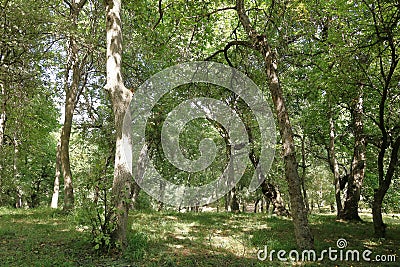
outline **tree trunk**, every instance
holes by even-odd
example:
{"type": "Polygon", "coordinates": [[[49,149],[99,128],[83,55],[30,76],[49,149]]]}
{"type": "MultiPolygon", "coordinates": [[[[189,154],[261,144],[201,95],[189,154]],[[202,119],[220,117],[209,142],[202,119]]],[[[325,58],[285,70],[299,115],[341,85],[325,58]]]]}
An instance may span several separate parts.
{"type": "Polygon", "coordinates": [[[4,86],[1,82],[0,84],[1,89],[0,94],[1,107],[0,112],[0,151],[2,150],[2,146],[4,141],[5,129],[7,117],[6,114],[6,95],[5,91],[4,86]]]}
{"type": "MultiPolygon", "coordinates": [[[[375,236],[380,238],[384,238],[386,234],[386,226],[383,221],[382,214],[382,203],[385,195],[390,186],[395,170],[399,163],[400,138],[399,135],[393,144],[393,145],[388,168],[385,175],[384,179],[379,179],[379,188],[375,190],[374,195],[373,206],[372,211],[374,227],[375,236]]],[[[382,166],[379,166],[381,171],[383,170],[383,161],[377,161],[382,166]]]]}
{"type": "Polygon", "coordinates": [[[273,184],[269,183],[264,180],[264,181],[261,185],[262,191],[265,196],[272,204],[274,213],[278,215],[279,216],[290,216],[290,215],[289,211],[285,208],[285,205],[280,193],[280,192],[273,184]]]}
{"type": "Polygon", "coordinates": [[[273,53],[268,46],[266,46],[267,50],[262,54],[266,55],[266,70],[270,85],[270,89],[276,111],[280,133],[283,144],[283,154],[285,166],[285,177],[288,184],[290,199],[295,227],[295,232],[298,244],[300,248],[313,248],[313,238],[308,225],[307,215],[301,188],[301,179],[298,173],[298,164],[296,159],[294,142],[292,130],[288,114],[276,70],[276,59],[271,58],[273,53]]]}
{"type": "Polygon", "coordinates": [[[342,208],[341,195],[340,176],[339,169],[338,160],[337,162],[335,151],[335,128],[332,110],[330,110],[330,117],[329,121],[330,127],[330,134],[329,151],[328,149],[329,155],[329,160],[330,166],[334,176],[334,180],[333,182],[335,190],[335,200],[336,204],[337,218],[340,218],[340,216],[342,212],[343,206],[342,208]]]}
{"type": "MultiPolygon", "coordinates": [[[[270,85],[270,89],[276,111],[280,133],[283,144],[283,152],[285,167],[285,177],[288,184],[293,221],[294,221],[295,232],[297,243],[300,249],[311,249],[314,247],[313,242],[314,242],[312,234],[308,224],[307,214],[304,203],[301,187],[301,179],[299,176],[297,168],[298,166],[295,153],[295,149],[292,130],[282,92],[279,82],[276,70],[273,68],[276,63],[271,60],[271,56],[267,56],[266,60],[267,62],[267,74],[269,77],[270,85]]],[[[269,50],[265,55],[271,54],[273,52],[269,50]]]]}
{"type": "Polygon", "coordinates": [[[305,148],[305,136],[303,135],[304,136],[300,136],[301,140],[301,153],[302,163],[301,170],[302,168],[301,183],[301,187],[303,194],[304,201],[305,203],[305,208],[308,215],[309,211],[309,204],[308,197],[305,185],[306,171],[307,165],[306,167],[305,148]]]}
{"type": "MultiPolygon", "coordinates": [[[[254,213],[257,213],[258,211],[262,213],[264,212],[264,198],[262,195],[260,198],[256,199],[254,206],[254,213]]],[[[267,208],[268,210],[268,207],[267,208]]]]}
{"type": "Polygon", "coordinates": [[[127,243],[126,234],[128,217],[128,213],[130,205],[129,200],[131,197],[131,182],[132,178],[125,160],[123,156],[123,138],[122,129],[124,116],[132,97],[131,91],[126,88],[123,83],[121,71],[122,45],[122,33],[120,13],[121,9],[121,0],[105,0],[106,8],[106,21],[107,43],[107,82],[105,89],[110,93],[113,109],[116,134],[116,142],[115,161],[114,176],[112,190],[112,202],[114,209],[114,218],[116,222],[116,227],[112,234],[112,242],[125,247],[127,243]]]}
{"type": "Polygon", "coordinates": [[[382,57],[379,57],[380,61],[382,79],[383,78],[385,82],[381,97],[379,107],[379,115],[378,126],[381,132],[380,148],[378,156],[378,175],[379,187],[374,191],[373,210],[372,208],[375,237],[384,238],[386,234],[386,226],[383,222],[382,213],[382,202],[389,188],[396,169],[399,163],[400,137],[398,132],[396,139],[394,133],[399,131],[394,130],[396,126],[392,129],[393,133],[392,134],[388,131],[385,118],[386,102],[389,95],[389,90],[394,74],[399,62],[398,55],[392,34],[388,40],[391,53],[391,64],[387,75],[385,75],[382,62],[382,57]],[[385,173],[385,154],[390,146],[392,149],[390,156],[390,160],[385,173]]]}
{"type": "Polygon", "coordinates": [[[233,187],[231,191],[229,192],[231,196],[230,201],[230,207],[231,211],[236,213],[240,212],[240,207],[239,202],[237,197],[236,188],[237,187],[233,187]]]}
{"type": "Polygon", "coordinates": [[[56,169],[54,185],[54,189],[52,197],[51,205],[51,208],[58,208],[59,187],[59,184],[61,172],[60,170],[61,166],[61,146],[60,141],[57,145],[56,160],[56,169]]]}
{"type": "Polygon", "coordinates": [[[134,180],[132,185],[131,200],[131,207],[130,207],[132,210],[136,208],[136,205],[141,189],[140,187],[134,180]]]}
{"type": "Polygon", "coordinates": [[[382,204],[384,196],[386,192],[381,188],[374,191],[374,197],[372,209],[373,220],[374,228],[374,233],[376,237],[380,238],[384,238],[386,234],[386,226],[383,221],[382,212],[382,204]]]}
{"type": "MultiPolygon", "coordinates": [[[[160,201],[159,200],[158,205],[157,211],[160,212],[163,210],[164,206],[164,202],[160,201]]],[[[188,211],[188,210],[187,206],[185,209],[188,211]]]]}
{"type": "Polygon", "coordinates": [[[74,206],[74,195],[72,181],[72,174],[70,166],[69,149],[69,145],[72,125],[72,121],[74,106],[74,100],[72,100],[70,94],[67,93],[67,101],[65,107],[65,117],[64,124],[62,128],[60,140],[61,142],[60,158],[61,162],[61,167],[63,175],[64,181],[64,204],[63,209],[66,211],[71,210],[74,206]]]}
{"type": "MultiPolygon", "coordinates": [[[[258,173],[262,181],[261,186],[262,192],[266,199],[268,204],[272,203],[273,207],[273,212],[280,216],[290,216],[290,215],[289,211],[285,208],[285,205],[280,193],[280,192],[275,186],[270,183],[266,181],[263,173],[258,173]]],[[[254,152],[254,151],[253,147],[250,152],[250,160],[252,163],[254,168],[257,170],[256,166],[257,167],[259,160],[254,152]]],[[[249,139],[251,143],[252,141],[252,136],[251,131],[248,131],[249,135],[249,139]]],[[[267,207],[267,211],[268,213],[268,209],[267,207]]],[[[258,201],[260,200],[259,198],[258,201]]]]}
{"type": "Polygon", "coordinates": [[[231,211],[231,205],[230,207],[231,199],[231,195],[229,191],[225,196],[224,199],[224,203],[225,211],[227,212],[231,211]]]}
{"type": "MultiPolygon", "coordinates": [[[[139,158],[138,166],[136,176],[138,180],[140,176],[142,178],[144,174],[146,169],[145,168],[148,158],[148,147],[146,144],[142,149],[139,158]]],[[[132,186],[131,199],[131,210],[135,209],[135,205],[139,196],[141,190],[140,186],[135,182],[136,178],[133,182],[132,186]]],[[[163,183],[159,185],[162,187],[163,183]]],[[[160,192],[164,192],[161,190],[160,188],[160,192]]]]}
{"type": "Polygon", "coordinates": [[[283,94],[278,77],[277,66],[277,59],[275,54],[272,50],[268,43],[265,35],[258,34],[251,24],[244,7],[244,0],[237,0],[236,3],[237,12],[241,23],[252,42],[254,47],[262,54],[265,65],[265,70],[269,84],[269,87],[277,116],[279,129],[283,145],[283,154],[285,166],[285,176],[289,189],[290,201],[297,245],[301,249],[310,249],[314,248],[314,239],[308,224],[307,214],[304,203],[301,187],[301,180],[298,173],[298,166],[295,153],[295,147],[293,138],[293,134],[283,94]]]}
{"type": "MultiPolygon", "coordinates": [[[[0,157],[2,157],[2,153],[4,142],[5,132],[7,116],[6,115],[6,94],[4,86],[2,82],[0,82],[0,99],[1,103],[0,110],[0,157]]],[[[3,163],[1,159],[0,161],[0,174],[2,173],[3,167],[3,163]]]]}
{"type": "MultiPolygon", "coordinates": [[[[399,60],[398,39],[396,33],[397,27],[391,27],[393,22],[391,20],[385,21],[381,25],[381,20],[375,20],[376,37],[379,39],[384,33],[387,37],[384,44],[379,43],[377,48],[380,70],[380,75],[379,80],[383,82],[383,91],[378,93],[381,97],[379,105],[379,116],[378,120],[374,120],[381,132],[378,157],[378,177],[379,187],[375,190],[373,206],[373,218],[376,237],[385,237],[386,232],[382,217],[382,203],[385,195],[390,186],[395,171],[399,163],[399,157],[400,139],[398,110],[396,113],[396,107],[391,106],[397,102],[387,103],[387,99],[399,95],[396,90],[398,87],[398,75],[397,75],[399,60]],[[387,159],[385,155],[389,147],[391,150],[389,160],[389,164],[385,167],[385,162],[387,159]],[[385,55],[391,55],[388,57],[385,55]]],[[[378,9],[375,15],[382,17],[382,9],[378,9]]],[[[399,23],[398,16],[393,23],[399,23]]]]}
{"type": "Polygon", "coordinates": [[[363,126],[363,90],[362,85],[358,92],[357,98],[353,100],[354,102],[352,111],[354,132],[354,152],[348,184],[346,199],[343,210],[342,214],[340,216],[341,219],[352,221],[361,221],[358,212],[358,205],[360,198],[361,194],[361,190],[365,173],[365,167],[366,163],[365,159],[366,147],[363,126]]]}
{"type": "MultiPolygon", "coordinates": [[[[64,111],[65,116],[60,138],[61,144],[60,159],[61,157],[61,167],[64,180],[64,204],[63,209],[66,211],[73,209],[74,205],[74,194],[72,180],[72,176],[69,153],[69,147],[72,125],[74,111],[80,95],[84,87],[84,84],[80,90],[79,86],[81,81],[82,72],[82,68],[85,64],[87,55],[85,55],[81,61],[79,58],[79,53],[80,53],[75,34],[70,32],[68,52],[68,59],[65,74],[65,86],[66,98],[64,111]],[[69,81],[71,66],[72,68],[72,77],[71,84],[69,81]]],[[[67,2],[70,8],[70,18],[73,28],[78,28],[78,18],[79,14],[87,0],[67,2]]]]}
{"type": "Polygon", "coordinates": [[[16,195],[15,202],[15,207],[18,208],[22,208],[23,206],[23,199],[22,201],[23,193],[22,188],[20,184],[21,182],[19,178],[18,161],[18,151],[19,153],[18,146],[18,142],[17,135],[18,134],[14,133],[13,140],[13,146],[14,150],[13,157],[13,178],[15,182],[16,186],[16,190],[15,191],[16,195]]]}
{"type": "Polygon", "coordinates": [[[261,198],[257,198],[254,204],[254,213],[257,213],[258,208],[258,204],[261,202],[261,198]]]}

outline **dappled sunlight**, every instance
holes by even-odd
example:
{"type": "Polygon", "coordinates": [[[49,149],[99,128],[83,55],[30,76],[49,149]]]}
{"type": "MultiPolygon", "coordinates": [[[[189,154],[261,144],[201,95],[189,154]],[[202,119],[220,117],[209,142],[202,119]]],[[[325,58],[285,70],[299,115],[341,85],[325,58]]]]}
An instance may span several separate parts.
{"type": "Polygon", "coordinates": [[[5,0],[1,2],[0,83],[0,266],[118,266],[168,267],[353,266],[400,267],[400,7],[399,0],[327,1],[222,0],[218,1],[156,0],[149,1],[93,0],[5,0]],[[356,255],[360,251],[389,256],[396,261],[343,260],[344,250],[356,255]]]}
{"type": "MultiPolygon", "coordinates": [[[[166,214],[160,213],[155,216],[151,216],[136,213],[132,215],[132,227],[133,231],[147,232],[152,242],[160,243],[161,239],[163,243],[168,249],[166,250],[175,255],[199,255],[199,253],[206,255],[231,255],[237,257],[247,258],[255,260],[258,247],[254,243],[254,235],[264,235],[269,238],[276,238],[276,234],[269,233],[273,231],[276,224],[284,225],[291,222],[290,220],[282,219],[265,215],[253,214],[237,214],[233,215],[228,213],[186,213],[166,214]],[[142,223],[144,219],[146,219],[146,223],[142,223]]],[[[287,233],[282,231],[283,235],[287,233]]]]}
{"type": "MultiPolygon", "coordinates": [[[[133,212],[130,216],[131,228],[130,234],[139,234],[140,238],[132,238],[133,246],[139,245],[144,246],[144,260],[157,266],[161,262],[174,262],[175,266],[195,266],[193,262],[211,262],[213,266],[258,266],[257,251],[267,245],[269,249],[281,250],[288,250],[296,249],[293,231],[293,225],[291,221],[283,218],[263,214],[193,213],[156,212],[150,213],[133,212]]],[[[94,253],[88,240],[90,229],[82,225],[75,225],[69,218],[67,214],[53,218],[52,213],[30,211],[29,215],[22,213],[3,212],[0,222],[0,244],[6,249],[0,253],[0,257],[5,254],[27,260],[24,254],[28,255],[33,260],[45,257],[45,255],[57,255],[61,257],[68,257],[69,261],[78,264],[95,260],[94,253]],[[19,248],[22,252],[15,251],[15,247],[19,248]],[[75,255],[68,256],[73,250],[75,255]],[[81,248],[81,252],[74,252],[81,248]]],[[[398,246],[400,239],[400,232],[399,223],[395,219],[386,221],[391,222],[388,226],[390,235],[385,239],[371,238],[372,222],[356,223],[358,224],[337,222],[334,215],[319,215],[315,214],[310,217],[310,223],[315,236],[316,248],[319,252],[330,247],[335,248],[338,239],[343,237],[347,240],[349,249],[370,250],[377,254],[392,255],[399,255],[398,246]]],[[[274,261],[273,266],[310,266],[301,262],[290,262],[282,263],[274,261]]],[[[315,262],[312,266],[329,266],[328,262],[315,262]]],[[[126,257],[133,257],[134,252],[128,252],[126,257]]],[[[363,267],[355,264],[352,266],[363,267]]]]}

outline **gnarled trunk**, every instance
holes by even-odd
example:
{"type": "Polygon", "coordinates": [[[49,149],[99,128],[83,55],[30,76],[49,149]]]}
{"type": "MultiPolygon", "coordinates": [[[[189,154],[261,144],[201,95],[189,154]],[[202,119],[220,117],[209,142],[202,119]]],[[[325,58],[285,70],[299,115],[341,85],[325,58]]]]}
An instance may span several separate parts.
{"type": "MultiPolygon", "coordinates": [[[[267,213],[270,203],[272,203],[273,209],[272,213],[276,213],[279,216],[290,216],[289,211],[285,207],[285,205],[279,190],[272,184],[266,181],[263,173],[260,172],[257,174],[263,182],[261,183],[261,187],[263,195],[264,195],[267,202],[267,213]]],[[[250,160],[255,170],[258,170],[257,167],[259,160],[256,155],[253,148],[252,148],[250,152],[250,160]]],[[[252,133],[250,129],[248,129],[249,139],[252,143],[252,133]]],[[[255,204],[255,213],[256,211],[258,202],[263,199],[259,198],[255,204]]]]}
{"type": "Polygon", "coordinates": [[[273,184],[269,183],[264,180],[262,184],[261,185],[262,191],[266,198],[272,203],[273,207],[273,212],[279,216],[290,216],[290,215],[289,211],[285,208],[285,205],[280,193],[280,192],[273,184]]]}

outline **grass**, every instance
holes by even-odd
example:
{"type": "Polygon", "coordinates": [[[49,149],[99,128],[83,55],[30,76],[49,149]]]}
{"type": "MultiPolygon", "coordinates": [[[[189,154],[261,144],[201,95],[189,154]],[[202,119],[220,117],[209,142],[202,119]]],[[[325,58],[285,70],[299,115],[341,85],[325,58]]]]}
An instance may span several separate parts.
{"type": "MultiPolygon", "coordinates": [[[[28,210],[0,209],[0,266],[293,266],[366,266],[366,262],[339,261],[335,262],[329,261],[327,257],[322,261],[314,262],[279,262],[275,256],[275,261],[261,261],[257,259],[257,251],[267,246],[269,250],[283,250],[288,251],[296,249],[293,233],[293,225],[290,220],[264,214],[197,213],[153,212],[133,212],[130,217],[131,230],[128,236],[129,245],[123,255],[100,255],[95,252],[88,241],[90,236],[89,231],[77,226],[72,215],[65,215],[55,210],[46,209],[28,210]]],[[[333,215],[310,215],[310,222],[315,238],[315,244],[317,253],[330,247],[337,250],[336,241],[343,237],[348,243],[346,249],[369,250],[373,252],[371,259],[376,255],[396,255],[397,262],[387,263],[372,262],[367,266],[399,266],[400,260],[399,248],[400,244],[400,220],[388,216],[384,218],[388,224],[386,240],[373,238],[373,228],[370,216],[363,215],[364,222],[355,224],[336,221],[333,215]]]]}

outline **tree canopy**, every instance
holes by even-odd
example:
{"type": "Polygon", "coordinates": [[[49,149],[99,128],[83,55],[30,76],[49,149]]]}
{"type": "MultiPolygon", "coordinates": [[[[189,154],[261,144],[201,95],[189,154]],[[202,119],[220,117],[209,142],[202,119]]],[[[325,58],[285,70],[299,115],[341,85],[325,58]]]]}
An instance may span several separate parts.
{"type": "Polygon", "coordinates": [[[292,218],[296,247],[309,250],[315,247],[314,231],[308,220],[310,214],[328,212],[335,213],[335,219],[354,222],[363,220],[365,213],[372,215],[374,237],[387,238],[387,226],[383,214],[400,214],[400,152],[400,3],[392,0],[322,1],[239,0],[235,1],[170,1],[70,0],[41,2],[30,0],[0,0],[1,27],[0,58],[0,207],[35,208],[42,206],[63,207],[64,211],[76,214],[79,222],[92,228],[92,241],[97,250],[127,247],[128,211],[198,210],[205,207],[170,207],[148,195],[137,182],[146,170],[138,167],[138,173],[130,173],[124,158],[124,117],[135,94],[149,78],[167,68],[181,63],[201,61],[222,63],[243,73],[257,85],[264,102],[272,111],[277,134],[274,159],[269,172],[256,174],[264,181],[255,192],[249,192],[249,185],[261,157],[263,133],[251,107],[237,94],[214,84],[196,82],[178,86],[164,95],[151,110],[145,129],[144,157],[151,159],[156,169],[167,181],[192,187],[206,185],[222,175],[235,149],[223,124],[208,117],[189,120],[177,137],[180,151],[190,161],[202,158],[202,140],[212,140],[216,149],[215,161],[202,171],[188,172],[169,161],[162,143],[162,132],[169,115],[183,102],[198,98],[213,98],[225,103],[243,123],[249,139],[249,158],[242,179],[216,202],[207,204],[207,208],[230,212],[258,211],[267,203],[266,209],[273,213],[292,218]]]}

